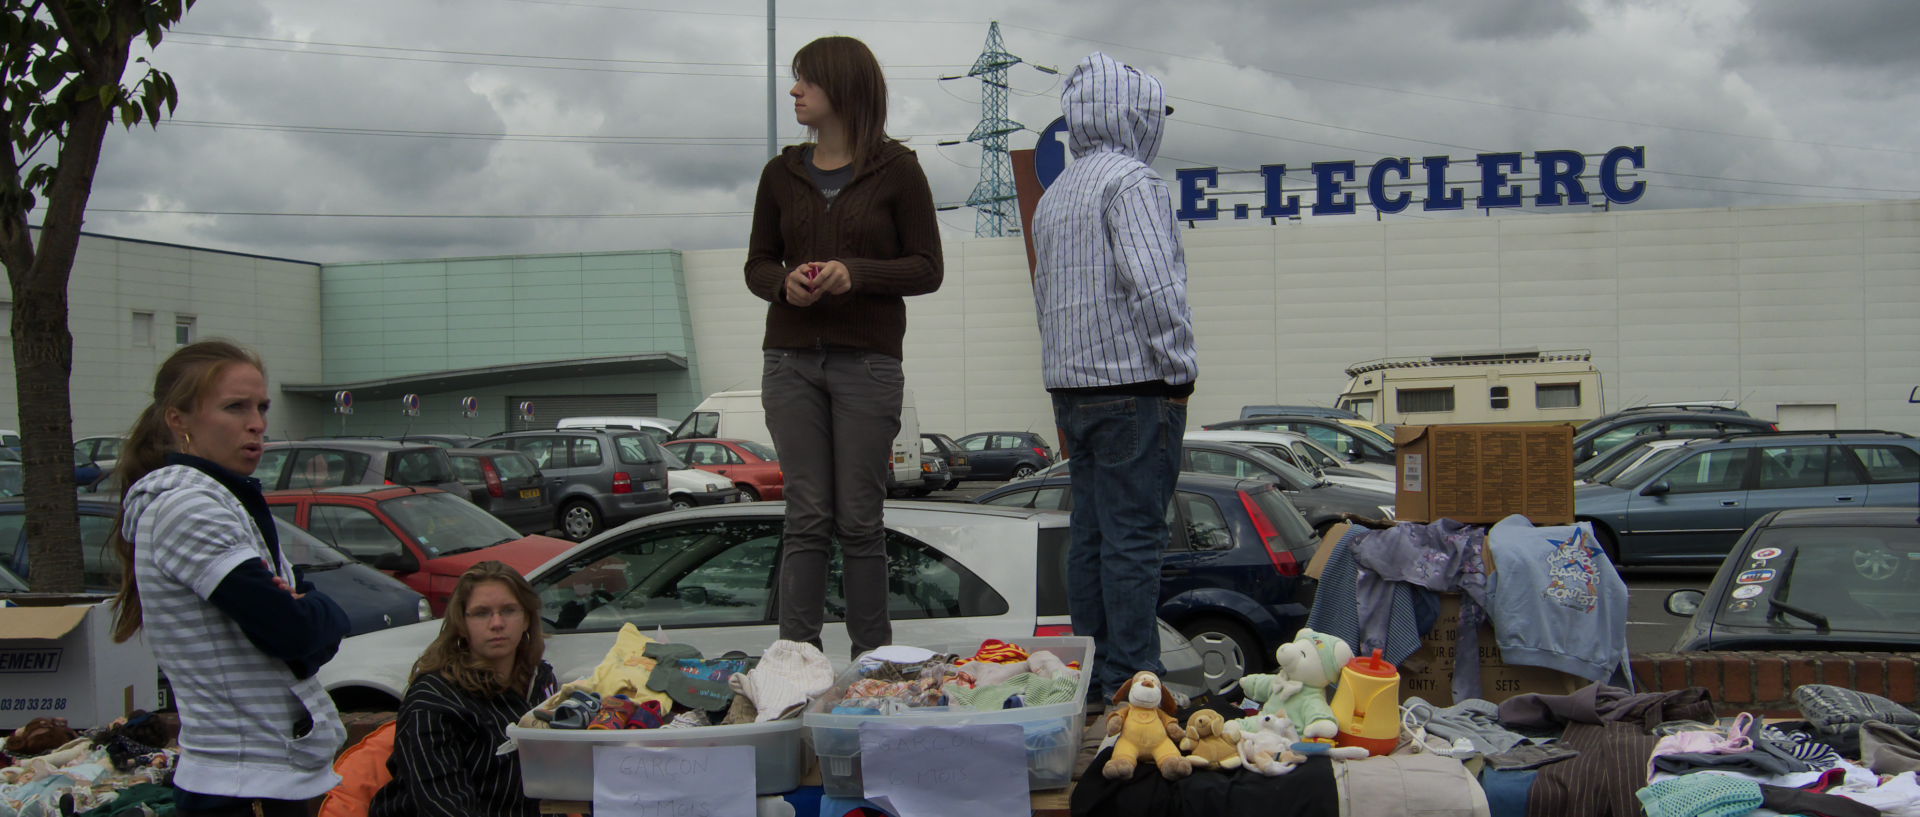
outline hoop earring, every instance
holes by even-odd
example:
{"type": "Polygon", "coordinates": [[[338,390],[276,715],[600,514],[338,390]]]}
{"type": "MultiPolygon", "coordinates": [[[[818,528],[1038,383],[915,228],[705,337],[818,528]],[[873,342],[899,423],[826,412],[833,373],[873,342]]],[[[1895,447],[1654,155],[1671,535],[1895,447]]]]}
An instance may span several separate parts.
{"type": "Polygon", "coordinates": [[[190,433],[182,431],[183,442],[182,449],[182,453],[191,453],[188,449],[192,449],[192,441],[190,433]]]}

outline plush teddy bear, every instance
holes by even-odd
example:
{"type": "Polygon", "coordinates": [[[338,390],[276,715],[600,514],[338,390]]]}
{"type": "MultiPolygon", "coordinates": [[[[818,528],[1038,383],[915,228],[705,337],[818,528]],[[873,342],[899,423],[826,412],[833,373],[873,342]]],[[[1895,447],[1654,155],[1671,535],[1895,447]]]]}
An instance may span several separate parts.
{"type": "Polygon", "coordinates": [[[1161,775],[1170,781],[1190,775],[1192,767],[1179,753],[1177,742],[1185,736],[1176,719],[1177,705],[1172,694],[1151,671],[1142,671],[1135,674],[1113,697],[1114,708],[1107,717],[1107,735],[1117,737],[1110,760],[1102,767],[1104,777],[1115,779],[1132,777],[1138,762],[1150,762],[1157,766],[1161,775]]]}
{"type": "MultiPolygon", "coordinates": [[[[1242,678],[1240,686],[1249,699],[1262,702],[1261,714],[1284,714],[1307,739],[1333,739],[1339,728],[1324,689],[1336,681],[1342,668],[1353,659],[1352,650],[1343,639],[1301,628],[1294,641],[1280,646],[1275,652],[1279,671],[1272,674],[1249,675],[1242,678]]],[[[1242,733],[1253,731],[1257,726],[1244,718],[1240,723],[1242,733]]]]}
{"type": "Polygon", "coordinates": [[[1243,731],[1237,745],[1238,758],[1247,769],[1269,776],[1286,774],[1306,760],[1306,756],[1292,751],[1291,747],[1301,738],[1286,717],[1279,714],[1262,714],[1245,720],[1255,723],[1255,729],[1243,731]]]}
{"type": "Polygon", "coordinates": [[[1180,741],[1180,748],[1193,768],[1215,768],[1229,771],[1243,764],[1237,746],[1241,736],[1238,727],[1227,723],[1218,712],[1208,709],[1200,709],[1189,716],[1186,727],[1186,737],[1180,741]]]}

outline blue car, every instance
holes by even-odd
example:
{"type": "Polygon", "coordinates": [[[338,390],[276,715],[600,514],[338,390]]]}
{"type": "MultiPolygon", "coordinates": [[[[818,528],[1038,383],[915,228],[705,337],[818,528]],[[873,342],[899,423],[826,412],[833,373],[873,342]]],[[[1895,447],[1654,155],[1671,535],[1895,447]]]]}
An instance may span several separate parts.
{"type": "Polygon", "coordinates": [[[1913,507],[1920,488],[1920,441],[1904,433],[1880,431],[1802,431],[1745,433],[1691,441],[1662,452],[1604,482],[1575,488],[1575,517],[1592,522],[1598,539],[1616,564],[1682,563],[1719,564],[1751,525],[1774,511],[1803,508],[1913,507]]]}
{"type": "MultiPolygon", "coordinates": [[[[275,517],[279,543],[289,559],[319,591],[333,599],[349,615],[351,636],[432,618],[425,598],[398,580],[362,564],[292,524],[275,517]]],[[[83,545],[83,586],[90,592],[116,591],[123,571],[118,558],[107,544],[120,508],[116,501],[82,497],[79,502],[80,535],[83,545]]],[[[0,564],[24,579],[29,577],[28,548],[24,529],[25,517],[24,502],[0,500],[0,564]]]]}
{"type": "MultiPolygon", "coordinates": [[[[1268,671],[1277,647],[1292,640],[1312,608],[1312,582],[1301,575],[1319,542],[1311,527],[1276,482],[1182,472],[1167,514],[1171,538],[1162,560],[1158,615],[1186,636],[1201,656],[1208,686],[1219,690],[1245,674],[1268,671]]],[[[975,501],[983,504],[1069,511],[1072,505],[1070,472],[1014,482],[979,496],[975,501]]]]}

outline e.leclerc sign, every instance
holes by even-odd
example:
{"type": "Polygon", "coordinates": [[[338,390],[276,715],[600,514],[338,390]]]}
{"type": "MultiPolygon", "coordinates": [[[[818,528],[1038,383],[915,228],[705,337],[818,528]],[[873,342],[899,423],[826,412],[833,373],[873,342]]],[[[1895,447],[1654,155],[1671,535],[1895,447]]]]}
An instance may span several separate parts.
{"type": "MultiPolygon", "coordinates": [[[[1303,214],[1302,193],[1313,197],[1305,212],[1312,215],[1343,215],[1357,212],[1357,190],[1364,190],[1368,206],[1384,214],[1400,213],[1414,204],[1414,192],[1403,188],[1425,188],[1419,203],[1422,211],[1462,210],[1467,206],[1466,187],[1452,186],[1456,181],[1471,184],[1471,174],[1454,170],[1469,165],[1477,169],[1478,193],[1471,204],[1475,209],[1525,206],[1529,197],[1535,206],[1589,205],[1594,197],[1587,184],[1592,181],[1605,201],[1615,204],[1634,203],[1644,195],[1646,182],[1621,185],[1622,165],[1637,169],[1645,167],[1645,146],[1618,146],[1600,155],[1590,179],[1587,155],[1575,150],[1542,150],[1528,156],[1518,152],[1481,153],[1471,162],[1444,156],[1382,158],[1363,168],[1354,161],[1317,162],[1295,177],[1303,180],[1297,187],[1286,187],[1290,167],[1284,164],[1264,165],[1256,172],[1262,181],[1262,191],[1218,191],[1221,172],[1217,167],[1189,168],[1175,171],[1179,205],[1174,217],[1185,222],[1220,219],[1218,195],[1262,193],[1258,218],[1291,218],[1303,214]],[[1518,186],[1521,181],[1538,182],[1530,197],[1518,186]],[[1516,179],[1530,163],[1537,176],[1516,179]],[[1450,170],[1461,177],[1450,181],[1450,170]],[[1415,183],[1416,170],[1424,177],[1415,183]]],[[[1064,119],[1056,119],[1040,136],[1035,152],[1035,171],[1043,188],[1050,185],[1066,167],[1067,151],[1061,139],[1066,129],[1064,119]]],[[[1257,214],[1250,204],[1232,205],[1233,218],[1246,219],[1257,214]]]]}

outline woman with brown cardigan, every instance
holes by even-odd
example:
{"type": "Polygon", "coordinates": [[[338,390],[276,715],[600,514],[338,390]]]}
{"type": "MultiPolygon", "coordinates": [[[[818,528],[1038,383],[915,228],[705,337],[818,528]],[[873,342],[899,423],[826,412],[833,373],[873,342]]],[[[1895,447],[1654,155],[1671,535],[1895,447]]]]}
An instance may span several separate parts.
{"type": "Polygon", "coordinates": [[[786,509],[779,594],[780,639],[821,644],[830,542],[837,540],[842,548],[847,627],[854,655],[892,642],[887,605],[887,568],[882,513],[893,439],[898,434],[905,381],[901,366],[906,296],[934,292],[942,282],[941,246],[930,188],[913,152],[885,136],[886,90],[881,68],[866,45],[850,37],[826,37],[806,45],[793,58],[795,116],[815,134],[815,142],[788,147],[765,166],[759,183],[745,275],[749,290],[769,302],[764,340],[762,401],[784,473],[786,509]]]}

